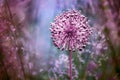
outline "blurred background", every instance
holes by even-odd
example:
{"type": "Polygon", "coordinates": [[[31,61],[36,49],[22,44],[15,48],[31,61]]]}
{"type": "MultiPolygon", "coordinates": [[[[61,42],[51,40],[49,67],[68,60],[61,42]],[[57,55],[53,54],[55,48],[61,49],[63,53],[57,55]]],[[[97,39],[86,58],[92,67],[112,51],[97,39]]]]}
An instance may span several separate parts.
{"type": "Polygon", "coordinates": [[[72,66],[73,80],[120,80],[120,0],[0,0],[0,80],[69,80],[68,69],[69,69],[68,62],[68,52],[59,50],[53,45],[51,38],[50,39],[51,34],[49,30],[50,26],[50,23],[54,21],[55,16],[56,16],[65,11],[74,9],[78,10],[88,18],[90,26],[93,28],[93,32],[91,35],[88,43],[84,50],[80,52],[76,50],[73,54],[72,61],[73,62],[72,66]]]}

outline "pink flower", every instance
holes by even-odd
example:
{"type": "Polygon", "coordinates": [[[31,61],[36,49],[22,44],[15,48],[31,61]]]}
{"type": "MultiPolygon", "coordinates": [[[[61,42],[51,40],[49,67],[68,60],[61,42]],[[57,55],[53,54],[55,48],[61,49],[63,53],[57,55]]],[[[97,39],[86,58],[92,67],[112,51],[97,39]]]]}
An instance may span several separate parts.
{"type": "Polygon", "coordinates": [[[68,50],[74,51],[78,49],[81,50],[85,47],[85,45],[88,40],[89,36],[91,33],[91,28],[89,27],[87,18],[80,13],[81,12],[74,10],[70,10],[72,11],[68,11],[64,12],[61,14],[57,16],[56,17],[53,23],[51,23],[51,27],[52,26],[50,29],[52,34],[52,38],[53,42],[56,46],[57,47],[63,50],[65,49],[68,50]]]}

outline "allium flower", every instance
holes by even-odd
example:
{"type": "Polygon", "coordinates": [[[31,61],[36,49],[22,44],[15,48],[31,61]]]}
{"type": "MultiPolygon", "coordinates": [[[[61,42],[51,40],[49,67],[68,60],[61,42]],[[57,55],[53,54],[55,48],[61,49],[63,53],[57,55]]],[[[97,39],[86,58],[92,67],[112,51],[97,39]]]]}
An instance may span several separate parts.
{"type": "Polygon", "coordinates": [[[51,27],[52,26],[50,29],[52,34],[52,38],[55,45],[59,48],[63,50],[65,49],[70,51],[74,51],[78,49],[81,50],[85,47],[85,45],[88,40],[88,38],[91,33],[91,28],[89,27],[87,18],[78,11],[74,10],[70,10],[72,11],[68,11],[64,12],[61,14],[57,16],[56,17],[53,23],[51,23],[51,27]]]}

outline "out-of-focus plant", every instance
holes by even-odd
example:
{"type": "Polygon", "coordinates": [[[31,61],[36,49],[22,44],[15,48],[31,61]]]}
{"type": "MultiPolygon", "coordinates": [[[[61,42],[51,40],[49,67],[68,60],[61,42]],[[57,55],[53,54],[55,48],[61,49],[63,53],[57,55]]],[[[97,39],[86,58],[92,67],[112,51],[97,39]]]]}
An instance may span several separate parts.
{"type": "MultiPolygon", "coordinates": [[[[18,14],[16,10],[19,8],[20,12],[23,14],[24,14],[24,11],[17,6],[20,4],[15,1],[12,1],[15,3],[11,3],[11,0],[0,0],[2,1],[1,4],[0,11],[1,9],[0,14],[0,36],[1,52],[1,58],[3,54],[3,56],[4,56],[1,61],[2,61],[1,63],[3,64],[3,68],[5,71],[7,75],[6,74],[7,78],[7,80],[8,80],[12,80],[10,79],[16,80],[21,79],[26,80],[25,70],[24,68],[24,64],[23,60],[24,62],[23,51],[23,46],[21,42],[21,35],[22,27],[24,26],[21,26],[24,19],[21,19],[21,17],[24,18],[24,17],[22,14],[22,16],[18,14]],[[13,4],[14,6],[14,11],[13,8],[13,4]]],[[[5,76],[4,73],[2,78],[2,74],[1,77],[1,79],[4,80],[6,80],[6,79],[3,79],[6,78],[5,76]]]]}

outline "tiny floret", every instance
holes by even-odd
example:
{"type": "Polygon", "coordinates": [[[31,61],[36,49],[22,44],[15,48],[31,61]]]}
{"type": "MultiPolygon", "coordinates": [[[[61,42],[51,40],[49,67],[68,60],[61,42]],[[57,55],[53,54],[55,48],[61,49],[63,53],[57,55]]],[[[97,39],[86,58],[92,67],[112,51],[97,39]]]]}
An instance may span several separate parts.
{"type": "Polygon", "coordinates": [[[54,20],[55,21],[51,23],[51,27],[50,29],[52,36],[51,35],[53,42],[57,48],[64,50],[65,48],[65,50],[74,51],[78,49],[78,50],[82,50],[85,46],[88,41],[89,38],[89,34],[90,36],[92,30],[91,29],[91,28],[88,23],[88,19],[78,11],[76,10],[70,10],[72,11],[68,11],[64,12],[61,14],[57,16],[56,17],[54,20]]]}

